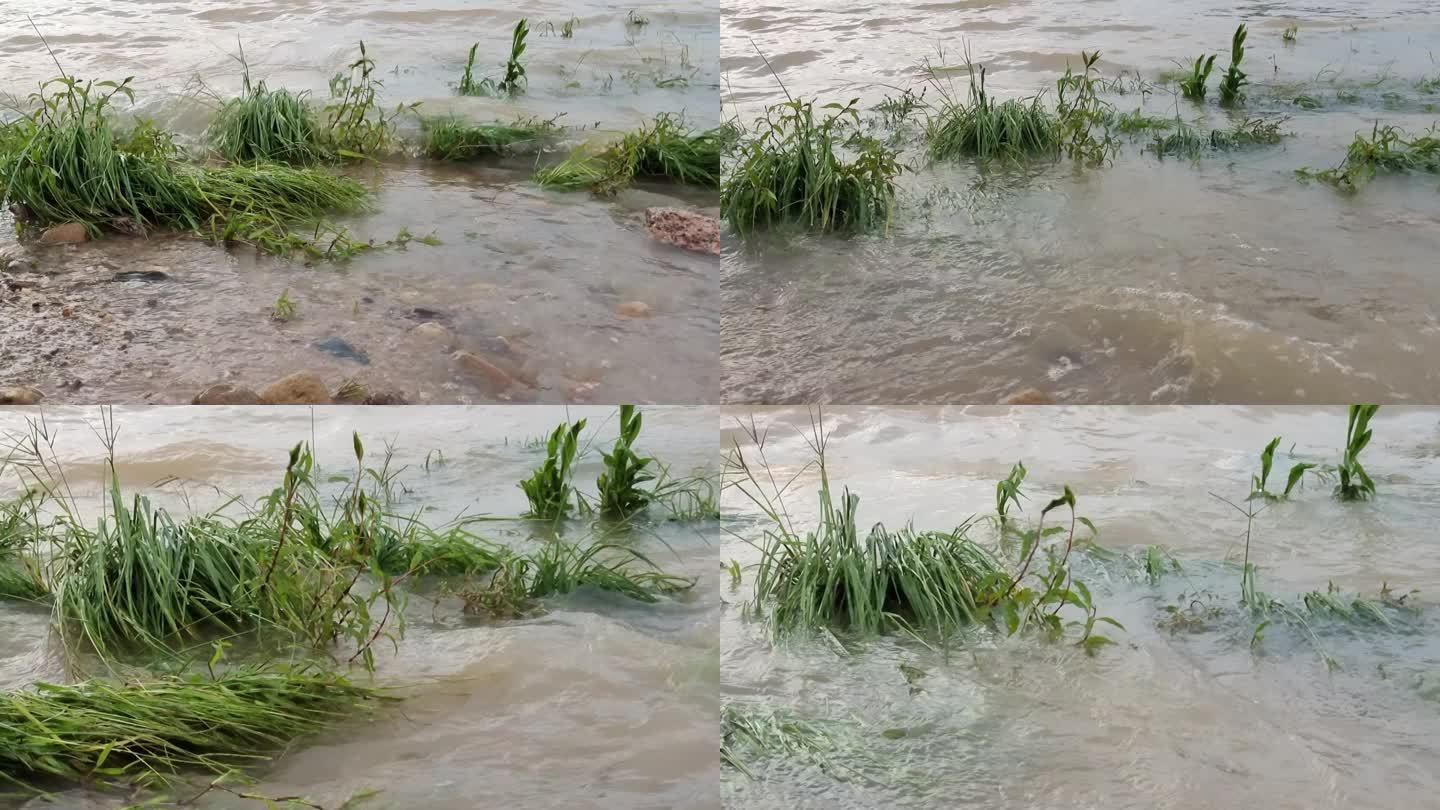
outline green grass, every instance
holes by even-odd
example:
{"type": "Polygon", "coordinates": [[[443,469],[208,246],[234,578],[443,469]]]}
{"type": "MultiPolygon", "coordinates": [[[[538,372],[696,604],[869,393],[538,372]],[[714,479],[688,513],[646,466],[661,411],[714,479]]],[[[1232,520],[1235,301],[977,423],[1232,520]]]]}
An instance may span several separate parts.
{"type": "Polygon", "coordinates": [[[476,78],[475,65],[478,43],[472,45],[468,54],[466,67],[456,88],[458,94],[464,96],[512,96],[524,93],[528,87],[528,78],[521,58],[525,52],[529,28],[527,18],[521,18],[516,24],[512,32],[512,46],[503,77],[498,81],[488,77],[476,78]]]}
{"type": "Polygon", "coordinates": [[[939,108],[927,124],[925,135],[928,155],[933,159],[946,161],[966,158],[1020,160],[1033,157],[1054,157],[1060,150],[1060,123],[1056,115],[1045,107],[1040,93],[1028,99],[1008,99],[998,104],[985,90],[986,68],[970,65],[969,101],[961,100],[956,93],[946,90],[939,108]]]}
{"type": "Polygon", "coordinates": [[[813,101],[793,100],[770,107],[752,135],[744,136],[733,148],[734,167],[721,186],[721,214],[742,237],[776,227],[795,227],[809,231],[853,234],[887,230],[895,206],[896,180],[904,170],[895,151],[876,139],[846,136],[846,123],[858,123],[858,111],[854,105],[828,105],[817,115],[813,101]]]}
{"type": "Polygon", "coordinates": [[[730,129],[724,127],[698,132],[688,129],[680,115],[662,114],[599,153],[579,152],[558,163],[543,167],[535,175],[536,182],[543,187],[570,190],[588,188],[600,195],[611,195],[627,187],[637,180],[668,180],[709,188],[720,186],[720,158],[731,137],[730,129]]]}
{"type": "Polygon", "coordinates": [[[332,158],[331,152],[322,145],[320,130],[304,93],[296,94],[284,89],[270,90],[263,81],[253,83],[246,67],[241,95],[225,103],[205,134],[205,139],[219,156],[234,163],[280,162],[299,165],[313,164],[332,158]]]}
{"type": "Polygon", "coordinates": [[[1320,171],[1301,169],[1295,174],[1303,180],[1318,180],[1348,192],[1356,192],[1379,174],[1403,174],[1417,171],[1440,174],[1440,135],[1433,129],[1422,135],[1411,137],[1394,125],[1381,125],[1376,123],[1369,138],[1358,134],[1347,150],[1345,158],[1335,167],[1320,171]]]}
{"type": "Polygon", "coordinates": [[[599,510],[602,516],[622,519],[646,510],[655,494],[641,485],[655,480],[655,475],[645,469],[655,463],[655,459],[637,454],[633,448],[642,428],[642,414],[629,404],[620,406],[620,433],[610,453],[602,453],[605,469],[599,476],[597,481],[599,510]]]}
{"type": "MultiPolygon", "coordinates": [[[[792,527],[780,488],[762,454],[760,467],[752,468],[737,446],[731,457],[734,486],[763,511],[772,525],[755,545],[761,556],[755,568],[753,597],[744,608],[747,616],[765,619],[774,638],[832,628],[860,637],[898,632],[944,642],[968,628],[989,628],[1008,635],[1034,630],[1055,641],[1063,638],[1069,628],[1082,628],[1075,643],[1090,653],[1112,641],[1094,632],[1097,623],[1120,624],[1098,613],[1087,586],[1073,576],[1070,567],[1077,523],[1092,524],[1075,514],[1075,498],[1069,488],[1045,506],[1034,529],[1024,529],[1012,521],[1001,521],[1001,549],[992,551],[971,536],[977,524],[973,519],[950,531],[889,530],[878,524],[862,535],[857,522],[858,497],[845,490],[839,504],[834,501],[824,463],[824,440],[819,427],[813,443],[820,475],[819,524],[805,533],[792,527]],[[1045,517],[1059,508],[1070,511],[1070,527],[1044,527],[1045,517]],[[1019,548],[1007,552],[1005,540],[1019,540],[1019,548]],[[1062,619],[1061,608],[1071,608],[1073,613],[1062,619]]],[[[1022,464],[997,486],[997,507],[1002,513],[1019,498],[1022,464]]]]}
{"type": "Polygon", "coordinates": [[[555,428],[546,443],[546,458],[540,467],[535,470],[530,478],[521,481],[519,485],[526,495],[529,507],[526,517],[552,521],[562,520],[568,516],[574,505],[571,501],[575,491],[573,484],[574,468],[579,452],[579,435],[586,425],[585,419],[572,423],[562,423],[555,428]]]}
{"type": "Polygon", "coordinates": [[[497,123],[475,124],[456,117],[422,118],[422,152],[431,159],[451,161],[469,161],[491,156],[538,151],[550,140],[563,130],[554,120],[525,119],[509,124],[497,123]]]}
{"type": "Polygon", "coordinates": [[[1360,461],[1360,455],[1372,438],[1372,431],[1368,425],[1380,406],[1373,404],[1357,404],[1350,406],[1348,415],[1345,451],[1336,471],[1339,480],[1334,492],[1336,498],[1345,501],[1369,500],[1375,496],[1376,488],[1360,461]]]}
{"type": "Polygon", "coordinates": [[[1216,54],[1201,54],[1195,61],[1190,71],[1180,76],[1179,85],[1183,97],[1193,101],[1203,101],[1206,97],[1209,78],[1213,70],[1216,54]]]}
{"type": "Polygon", "coordinates": [[[272,307],[271,316],[272,320],[280,322],[288,322],[294,319],[297,315],[298,307],[296,303],[288,296],[288,288],[283,290],[272,307]]]}
{"type": "Polygon", "coordinates": [[[695,581],[662,571],[649,557],[628,546],[602,541],[585,544],[549,542],[533,553],[508,555],[487,583],[461,591],[467,613],[503,618],[519,617],[535,611],[537,602],[548,597],[570,594],[582,588],[592,588],[615,593],[640,602],[655,603],[663,596],[693,588],[695,581]]]}
{"type": "Polygon", "coordinates": [[[108,786],[167,786],[199,772],[213,778],[261,764],[289,748],[295,741],[368,709],[381,695],[377,690],[353,684],[340,675],[306,667],[289,668],[242,668],[211,678],[199,676],[147,676],[124,681],[92,680],[70,685],[38,684],[36,688],[0,694],[0,781],[41,792],[31,785],[53,780],[108,786]]]}
{"type": "Polygon", "coordinates": [[[1247,26],[1241,23],[1232,37],[1231,61],[1222,77],[1219,89],[1220,93],[1219,100],[1221,106],[1230,107],[1242,105],[1245,99],[1244,87],[1248,84],[1247,75],[1240,69],[1245,53],[1244,44],[1248,35],[1247,26]]]}
{"type": "Polygon", "coordinates": [[[322,217],[364,210],[370,196],[364,187],[352,180],[322,171],[276,164],[199,166],[188,163],[169,135],[145,126],[117,136],[108,111],[116,96],[132,97],[128,83],[80,83],[67,78],[47,82],[44,91],[33,98],[37,110],[11,125],[10,148],[0,155],[0,191],[7,201],[23,206],[29,223],[41,227],[72,222],[83,223],[94,236],[106,228],[131,233],[155,229],[180,231],[218,240],[244,242],[273,253],[300,251],[317,257],[332,252],[344,235],[331,239],[322,217]]]}
{"type": "Polygon", "coordinates": [[[1115,115],[1110,120],[1109,125],[1114,131],[1124,134],[1134,135],[1148,132],[1174,129],[1178,120],[1172,117],[1152,116],[1137,108],[1136,110],[1115,115]]]}
{"type": "Polygon", "coordinates": [[[1282,131],[1285,119],[1247,118],[1238,121],[1229,129],[1213,129],[1208,135],[1179,119],[1173,119],[1173,131],[1166,135],[1157,135],[1147,148],[1160,157],[1182,157],[1197,161],[1208,152],[1224,152],[1279,144],[1289,133],[1282,131]]]}

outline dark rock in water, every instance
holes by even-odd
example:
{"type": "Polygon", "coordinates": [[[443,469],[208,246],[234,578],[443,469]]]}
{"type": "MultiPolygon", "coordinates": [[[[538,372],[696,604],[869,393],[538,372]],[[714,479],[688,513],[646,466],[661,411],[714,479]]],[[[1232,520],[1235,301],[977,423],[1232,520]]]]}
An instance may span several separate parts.
{"type": "Polygon", "coordinates": [[[407,312],[405,317],[412,320],[423,321],[449,322],[452,318],[449,314],[441,311],[425,307],[414,307],[407,312]]]}
{"type": "Polygon", "coordinates": [[[192,405],[254,405],[262,403],[260,395],[254,391],[245,387],[222,383],[209,386],[194,398],[192,405]]]}
{"type": "Polygon", "coordinates": [[[130,282],[134,281],[143,282],[159,282],[168,280],[170,277],[165,272],[154,270],[147,271],[124,271],[115,273],[111,280],[114,282],[130,282]]]}
{"type": "Polygon", "coordinates": [[[370,365],[370,359],[365,351],[357,348],[344,339],[336,337],[331,337],[311,343],[313,347],[341,359],[353,361],[363,365],[370,365]]]}

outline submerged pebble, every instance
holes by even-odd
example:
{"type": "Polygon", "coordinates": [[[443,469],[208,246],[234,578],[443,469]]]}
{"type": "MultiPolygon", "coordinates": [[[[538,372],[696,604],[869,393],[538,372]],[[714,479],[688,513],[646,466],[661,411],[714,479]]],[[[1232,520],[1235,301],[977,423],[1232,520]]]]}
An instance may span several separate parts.
{"type": "Polygon", "coordinates": [[[0,405],[36,405],[44,399],[44,394],[34,387],[21,385],[0,388],[0,405]]]}
{"type": "Polygon", "coordinates": [[[357,348],[343,338],[331,337],[311,343],[314,348],[341,359],[354,361],[362,365],[370,365],[370,358],[366,352],[357,348]]]}
{"type": "Polygon", "coordinates": [[[40,244],[47,245],[78,243],[89,241],[89,235],[84,225],[79,223],[67,223],[46,229],[41,235],[38,240],[40,244]]]}

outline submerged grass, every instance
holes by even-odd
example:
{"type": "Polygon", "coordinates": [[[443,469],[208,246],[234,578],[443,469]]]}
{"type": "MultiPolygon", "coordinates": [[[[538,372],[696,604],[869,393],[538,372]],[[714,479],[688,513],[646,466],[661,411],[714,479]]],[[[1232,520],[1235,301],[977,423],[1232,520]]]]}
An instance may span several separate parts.
{"type": "Polygon", "coordinates": [[[658,180],[663,179],[709,188],[719,188],[721,155],[731,138],[729,128],[721,127],[699,132],[690,130],[680,115],[662,114],[599,153],[579,152],[560,162],[541,168],[535,175],[536,182],[543,187],[566,189],[589,188],[597,194],[611,195],[627,187],[638,179],[658,180]]]}
{"type": "Polygon", "coordinates": [[[1379,174],[1403,174],[1417,171],[1440,174],[1440,132],[1432,128],[1422,135],[1411,137],[1397,126],[1376,123],[1369,138],[1361,134],[1356,136],[1341,163],[1332,168],[1319,171],[1308,169],[1297,170],[1296,175],[1303,180],[1318,180],[1343,191],[1356,192],[1379,174]]]}
{"type": "Polygon", "coordinates": [[[538,152],[549,140],[562,131],[554,120],[522,119],[509,124],[497,123],[475,124],[456,117],[422,118],[422,151],[428,158],[451,161],[467,161],[492,156],[525,152],[538,152]]]}
{"type": "Polygon", "coordinates": [[[817,116],[813,101],[793,100],[769,107],[753,134],[742,138],[734,149],[735,165],[721,188],[721,214],[742,237],[770,228],[792,226],[815,232],[862,233],[888,229],[895,202],[896,180],[904,170],[894,150],[878,140],[857,135],[848,138],[844,133],[847,123],[858,123],[859,115],[855,103],[826,105],[817,116]]]}
{"type": "Polygon", "coordinates": [[[467,613],[506,618],[522,616],[534,611],[538,601],[551,596],[565,595],[586,587],[617,593],[640,602],[655,603],[663,596],[692,588],[696,581],[662,571],[649,557],[630,547],[605,541],[595,541],[584,545],[549,543],[532,554],[507,556],[487,583],[465,588],[461,593],[467,613]]]}
{"type": "Polygon", "coordinates": [[[934,160],[955,160],[966,157],[1015,160],[1039,156],[1054,157],[1060,149],[1060,125],[1055,114],[1044,106],[1042,93],[1026,99],[1008,99],[997,104],[985,89],[986,68],[969,64],[970,78],[968,101],[961,100],[953,91],[938,83],[943,99],[936,114],[930,118],[925,133],[928,155],[934,160]]]}
{"type": "Polygon", "coordinates": [[[50,779],[110,785],[166,786],[195,771],[222,776],[269,759],[303,737],[366,709],[383,696],[374,689],[354,684],[337,674],[303,666],[291,668],[243,667],[212,678],[201,676],[152,676],[123,681],[93,680],[71,685],[39,684],[33,689],[0,694],[0,779],[32,790],[31,782],[50,779]]]}

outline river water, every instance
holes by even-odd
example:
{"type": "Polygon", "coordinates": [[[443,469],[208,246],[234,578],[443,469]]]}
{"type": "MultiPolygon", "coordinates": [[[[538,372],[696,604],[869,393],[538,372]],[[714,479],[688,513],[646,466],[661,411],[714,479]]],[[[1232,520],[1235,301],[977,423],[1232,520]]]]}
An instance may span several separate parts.
{"type": "MultiPolygon", "coordinates": [[[[376,251],[343,264],[310,266],[187,240],[113,238],[79,247],[39,250],[0,236],[0,253],[34,264],[42,287],[0,293],[0,383],[36,385],[53,401],[183,403],[217,380],[259,387],[298,368],[313,370],[334,386],[349,377],[422,403],[609,401],[714,402],[718,396],[716,261],[652,242],[645,234],[641,212],[648,205],[714,206],[717,195],[665,185],[640,185],[612,201],[543,191],[529,182],[533,157],[477,166],[442,166],[399,160],[359,174],[377,193],[375,212],[340,223],[358,237],[385,242],[407,227],[417,239],[434,233],[440,244],[376,251]],[[490,390],[455,367],[445,349],[410,336],[423,320],[438,320],[469,350],[485,354],[527,383],[507,391],[490,390]],[[298,319],[281,325],[267,315],[284,290],[298,306],[298,319]],[[368,363],[320,350],[316,344],[336,337],[364,354],[368,363]],[[651,305],[652,318],[618,317],[617,306],[636,299],[651,305]],[[152,280],[113,280],[124,272],[152,280]]],[[[558,116],[569,129],[557,148],[561,156],[581,143],[607,141],[663,112],[680,113],[700,129],[718,123],[718,11],[714,4],[639,3],[621,8],[594,2],[488,6],[454,0],[336,3],[301,0],[188,4],[126,0],[96,5],[19,0],[0,8],[0,100],[12,106],[57,73],[26,13],[30,14],[67,72],[82,78],[136,78],[137,114],[195,141],[216,107],[201,85],[222,97],[238,93],[241,75],[233,57],[242,45],[256,79],[326,98],[328,79],[354,59],[362,38],[386,85],[383,104],[420,103],[422,115],[452,113],[479,121],[558,116]],[[497,76],[509,52],[511,29],[521,15],[531,22],[525,60],[530,89],[518,99],[458,98],[452,92],[471,45],[478,42],[477,70],[497,76]],[[575,16],[574,38],[560,38],[558,29],[575,16]],[[626,25],[631,7],[648,25],[626,25]]],[[[0,232],[13,233],[8,213],[0,215],[0,232]]],[[[401,134],[415,134],[418,124],[406,119],[401,134]]]]}
{"type": "MultiPolygon", "coordinates": [[[[1338,664],[1332,672],[1300,632],[1276,621],[1252,649],[1255,622],[1236,610],[1245,518],[1208,492],[1242,503],[1261,449],[1273,436],[1284,436],[1275,462],[1282,486],[1291,457],[1334,462],[1345,437],[1345,408],[975,408],[826,409],[828,471],[834,492],[846,485],[860,497],[858,523],[946,530],[994,508],[995,484],[1021,459],[1031,471],[1025,483],[1027,521],[1068,482],[1107,549],[1122,552],[1162,543],[1183,567],[1154,584],[1121,566],[1086,574],[1100,611],[1125,625],[1095,657],[1032,637],[958,645],[948,655],[896,637],[838,645],[800,639],[772,646],[763,624],[742,618],[754,571],[746,569],[740,586],[722,585],[721,660],[724,705],[786,709],[829,730],[840,746],[829,775],[797,756],[748,761],[754,780],[728,769],[721,776],[727,807],[936,807],[1226,810],[1240,806],[1293,810],[1427,806],[1440,786],[1433,764],[1440,758],[1440,646],[1433,606],[1392,632],[1315,620],[1316,645],[1338,664]],[[1167,604],[1220,612],[1192,631],[1165,625],[1167,604]]],[[[1328,584],[1374,597],[1384,583],[1428,607],[1440,572],[1434,493],[1440,482],[1440,411],[1381,409],[1363,459],[1381,494],[1369,504],[1341,504],[1317,484],[1256,517],[1251,554],[1262,590],[1287,603],[1328,584]]],[[[759,455],[735,420],[770,428],[765,450],[777,482],[795,480],[785,501],[802,532],[817,515],[809,412],[776,408],[752,414],[734,407],[724,442],[739,442],[753,465],[759,455]]],[[[738,490],[730,489],[722,505],[729,525],[721,560],[755,564],[764,521],[738,490]]]]}
{"type": "MultiPolygon", "coordinates": [[[[987,69],[987,90],[1000,99],[1048,89],[1086,51],[1100,50],[1102,76],[1128,75],[1125,94],[1107,94],[1118,109],[1229,126],[1214,97],[1236,24],[1247,22],[1250,115],[1289,116],[1283,145],[1206,157],[1196,164],[1144,152],[1149,136],[1125,145],[1109,167],[1078,173],[1067,163],[981,173],[970,163],[929,166],[914,144],[901,152],[916,170],[901,177],[900,202],[889,237],[762,239],[747,247],[728,237],[722,261],[724,401],[782,403],[998,402],[1028,388],[1074,403],[1325,403],[1355,400],[1428,403],[1440,393],[1440,375],[1426,358],[1440,347],[1439,289],[1431,269],[1440,238],[1439,179],[1430,175],[1382,178],[1351,197],[1322,184],[1300,184],[1293,170],[1335,166],[1358,131],[1368,135],[1377,121],[1419,134],[1440,120],[1439,66],[1440,12],[1425,0],[1184,3],[1166,0],[881,3],[819,0],[797,3],[725,4],[722,19],[723,104],[743,125],[788,93],[825,102],[859,99],[864,109],[923,84],[921,60],[960,66],[966,51],[987,69]],[[1137,75],[1149,82],[1202,52],[1219,53],[1208,106],[1201,112],[1162,86],[1135,93],[1137,75]],[[1322,105],[1310,111],[1293,104],[1303,94],[1322,105]],[[1295,44],[1281,39],[1288,26],[1299,26],[1295,44]]],[[[964,73],[949,73],[964,94],[964,73]]]]}
{"type": "MultiPolygon", "coordinates": [[[[364,790],[383,791],[358,807],[462,809],[484,802],[517,807],[718,807],[716,761],[718,584],[716,523],[660,523],[631,535],[633,544],[667,570],[699,580],[693,592],[650,606],[585,593],[548,601],[549,612],[533,619],[496,623],[466,620],[455,599],[428,600],[411,595],[407,630],[397,649],[377,654],[377,682],[404,688],[405,702],[372,722],[348,724],[305,741],[262,775],[254,790],[269,796],[300,795],[331,809],[364,790]]],[[[179,513],[210,508],[229,494],[258,499],[278,484],[290,445],[314,438],[321,467],[336,473],[353,466],[352,430],[367,439],[367,461],[392,442],[408,493],[397,508],[433,507],[427,518],[438,525],[462,513],[512,515],[525,511],[525,499],[516,484],[538,464],[544,452],[528,442],[567,417],[563,407],[435,408],[401,421],[367,409],[317,409],[312,420],[308,409],[116,409],[118,473],[127,488],[148,488],[155,501],[179,513]],[[426,455],[442,449],[445,463],[424,468],[426,455]]],[[[19,688],[39,680],[63,681],[67,676],[50,649],[49,614],[0,603],[0,688],[19,688]]],[[[716,470],[714,409],[647,408],[641,446],[683,474],[716,470]]],[[[81,508],[100,503],[104,451],[90,427],[100,427],[99,409],[54,409],[45,416],[81,508]]],[[[577,406],[569,417],[588,419],[598,445],[614,441],[614,409],[577,406]]],[[[479,533],[517,547],[538,541],[522,522],[483,524],[479,533]]],[[[601,461],[594,451],[580,464],[576,485],[592,493],[601,461]]],[[[0,409],[0,433],[24,432],[26,413],[0,409]]],[[[253,807],[255,803],[215,801],[214,807],[253,807]]]]}

